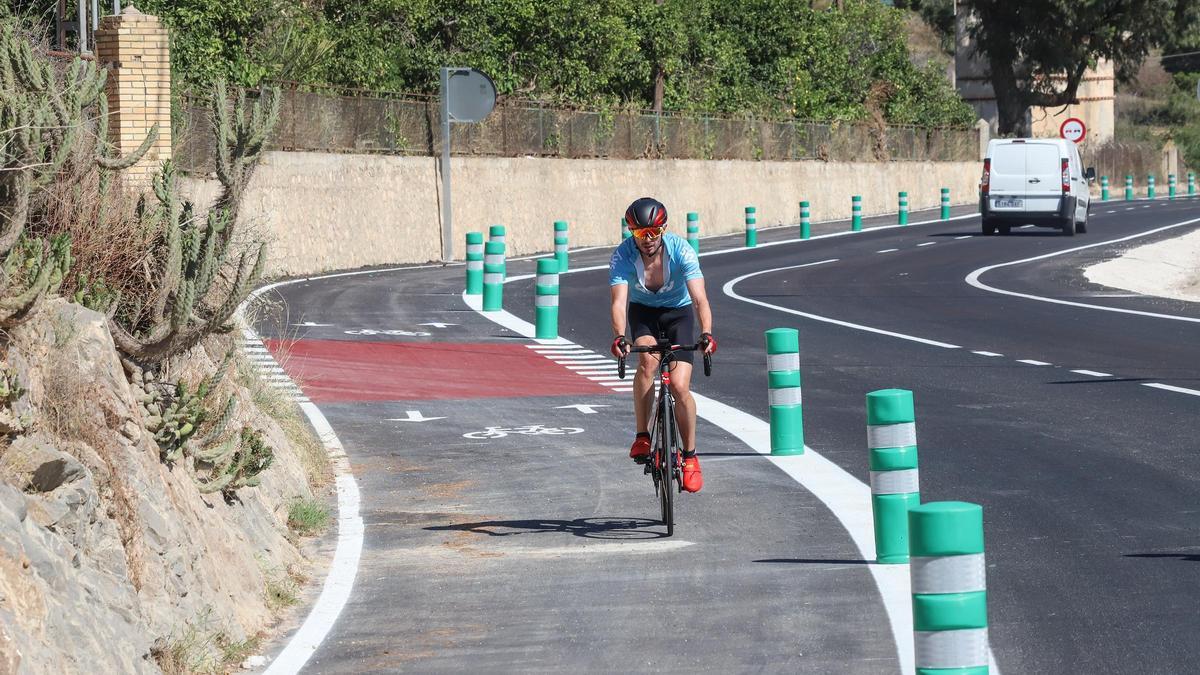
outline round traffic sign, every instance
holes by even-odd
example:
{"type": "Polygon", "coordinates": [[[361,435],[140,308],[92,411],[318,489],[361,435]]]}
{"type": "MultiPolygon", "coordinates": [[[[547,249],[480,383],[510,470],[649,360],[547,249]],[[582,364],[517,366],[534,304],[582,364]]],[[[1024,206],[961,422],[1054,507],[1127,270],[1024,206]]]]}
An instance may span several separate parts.
{"type": "Polygon", "coordinates": [[[1069,118],[1064,121],[1060,127],[1060,137],[1079,143],[1086,137],[1086,127],[1083,121],[1077,118],[1069,118]]]}
{"type": "Polygon", "coordinates": [[[491,78],[482,72],[472,68],[449,68],[447,91],[443,93],[448,99],[449,113],[452,121],[462,123],[474,123],[483,120],[494,108],[497,94],[495,86],[491,78]]]}

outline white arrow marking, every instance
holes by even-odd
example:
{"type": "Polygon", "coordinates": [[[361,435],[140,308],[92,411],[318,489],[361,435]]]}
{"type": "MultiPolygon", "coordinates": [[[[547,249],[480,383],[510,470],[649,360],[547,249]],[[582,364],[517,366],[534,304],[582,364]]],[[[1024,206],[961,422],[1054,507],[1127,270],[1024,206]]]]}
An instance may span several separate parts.
{"type": "Polygon", "coordinates": [[[597,411],[593,408],[606,407],[610,407],[609,405],[603,404],[575,404],[573,405],[559,406],[555,409],[562,409],[573,408],[577,409],[584,414],[597,414],[597,411]]]}
{"type": "Polygon", "coordinates": [[[423,326],[431,326],[439,328],[445,328],[449,326],[455,326],[459,324],[448,323],[434,322],[428,322],[430,323],[417,324],[423,326]]]}
{"type": "Polygon", "coordinates": [[[292,324],[293,326],[304,327],[327,327],[332,326],[335,324],[317,323],[306,321],[307,322],[292,324]]]}
{"type": "Polygon", "coordinates": [[[395,418],[385,420],[387,421],[421,422],[441,419],[445,419],[445,417],[424,417],[420,411],[410,410],[406,412],[407,418],[395,418]]]}

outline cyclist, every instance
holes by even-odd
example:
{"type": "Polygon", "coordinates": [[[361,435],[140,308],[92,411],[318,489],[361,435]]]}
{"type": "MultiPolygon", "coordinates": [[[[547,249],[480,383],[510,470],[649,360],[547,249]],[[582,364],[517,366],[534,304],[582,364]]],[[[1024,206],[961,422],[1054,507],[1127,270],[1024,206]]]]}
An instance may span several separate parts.
{"type": "MultiPolygon", "coordinates": [[[[705,353],[715,353],[718,344],[712,334],[712,317],[697,256],[685,239],[665,232],[668,212],[662,202],[643,196],[628,207],[624,219],[632,235],[617,247],[610,260],[611,319],[614,335],[611,350],[616,357],[629,354],[630,344],[625,335],[628,327],[635,346],[654,346],[661,333],[674,344],[692,344],[696,319],[700,326],[700,342],[705,353]]],[[[675,352],[670,387],[676,402],[676,420],[683,446],[682,486],[688,492],[698,492],[704,484],[695,445],[696,405],[690,392],[693,352],[675,352]]],[[[638,462],[645,462],[651,450],[648,430],[654,395],[653,388],[660,356],[641,353],[633,384],[636,435],[629,456],[638,462]]]]}

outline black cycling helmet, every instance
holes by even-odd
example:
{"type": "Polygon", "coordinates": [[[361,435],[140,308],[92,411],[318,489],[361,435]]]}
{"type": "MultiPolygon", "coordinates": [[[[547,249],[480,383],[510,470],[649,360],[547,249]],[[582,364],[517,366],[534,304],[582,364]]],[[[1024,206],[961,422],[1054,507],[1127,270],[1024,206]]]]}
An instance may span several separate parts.
{"type": "Polygon", "coordinates": [[[633,202],[627,209],[624,217],[627,225],[630,229],[635,229],[651,227],[663,227],[667,225],[668,215],[665,206],[657,200],[649,197],[643,197],[633,202]]]}

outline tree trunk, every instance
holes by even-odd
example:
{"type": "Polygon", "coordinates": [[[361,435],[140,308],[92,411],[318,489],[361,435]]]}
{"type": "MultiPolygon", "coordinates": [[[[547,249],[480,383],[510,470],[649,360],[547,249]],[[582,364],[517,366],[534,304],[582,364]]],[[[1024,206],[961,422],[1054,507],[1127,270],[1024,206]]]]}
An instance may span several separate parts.
{"type": "Polygon", "coordinates": [[[1028,112],[1029,106],[1023,93],[1018,87],[1012,61],[992,56],[989,60],[990,79],[997,106],[998,120],[998,135],[1003,136],[1028,137],[1031,132],[1028,122],[1028,112]]]}

